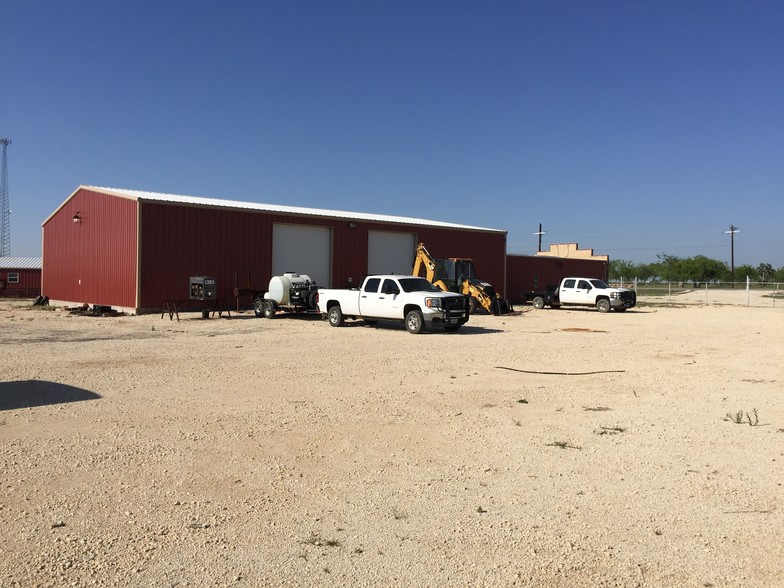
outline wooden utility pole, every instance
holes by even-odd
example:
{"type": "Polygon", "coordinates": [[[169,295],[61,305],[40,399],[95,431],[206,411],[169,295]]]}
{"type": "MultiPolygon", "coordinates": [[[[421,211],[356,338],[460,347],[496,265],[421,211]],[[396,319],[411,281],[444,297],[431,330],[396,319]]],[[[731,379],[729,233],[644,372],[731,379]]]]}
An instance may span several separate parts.
{"type": "Polygon", "coordinates": [[[732,287],[735,288],[735,281],[734,258],[734,235],[739,232],[739,229],[731,224],[729,231],[725,231],[725,234],[729,234],[731,238],[731,273],[732,287]]]}
{"type": "Polygon", "coordinates": [[[542,223],[539,223],[539,228],[538,232],[533,233],[533,235],[538,235],[538,251],[541,252],[542,248],[542,237],[545,233],[542,229],[542,223]]]}

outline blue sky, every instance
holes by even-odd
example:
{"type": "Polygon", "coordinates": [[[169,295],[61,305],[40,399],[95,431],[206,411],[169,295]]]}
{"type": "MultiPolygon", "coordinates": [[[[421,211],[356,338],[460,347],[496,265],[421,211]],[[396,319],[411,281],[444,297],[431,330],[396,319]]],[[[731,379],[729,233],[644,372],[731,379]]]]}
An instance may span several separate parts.
{"type": "Polygon", "coordinates": [[[0,21],[0,137],[8,137],[12,255],[41,255],[41,222],[80,184],[428,218],[508,230],[509,253],[535,253],[538,223],[545,225],[543,243],[575,242],[616,259],[649,262],[662,252],[683,257],[701,254],[730,261],[729,225],[736,225],[735,263],[784,265],[784,4],[781,0],[627,1],[323,1],[72,1],[5,0],[0,21]]]}

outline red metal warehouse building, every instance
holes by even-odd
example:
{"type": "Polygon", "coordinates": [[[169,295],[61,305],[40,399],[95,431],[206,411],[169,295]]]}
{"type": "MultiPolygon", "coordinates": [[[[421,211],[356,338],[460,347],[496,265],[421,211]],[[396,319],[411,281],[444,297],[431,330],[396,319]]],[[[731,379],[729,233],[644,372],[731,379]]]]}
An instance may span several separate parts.
{"type": "Polygon", "coordinates": [[[38,257],[12,257],[0,257],[0,297],[9,298],[35,298],[40,295],[41,287],[41,273],[42,259],[38,257]]]}
{"type": "Polygon", "coordinates": [[[43,259],[42,292],[54,304],[78,304],[103,305],[136,312],[160,310],[165,300],[187,299],[190,276],[215,277],[218,297],[235,304],[234,288],[257,287],[265,290],[271,277],[289,271],[306,274],[322,286],[349,287],[358,285],[366,275],[377,273],[411,273],[416,244],[422,240],[435,257],[473,257],[480,276],[502,292],[505,281],[506,231],[422,219],[276,205],[85,186],[81,186],[43,222],[43,259]]]}

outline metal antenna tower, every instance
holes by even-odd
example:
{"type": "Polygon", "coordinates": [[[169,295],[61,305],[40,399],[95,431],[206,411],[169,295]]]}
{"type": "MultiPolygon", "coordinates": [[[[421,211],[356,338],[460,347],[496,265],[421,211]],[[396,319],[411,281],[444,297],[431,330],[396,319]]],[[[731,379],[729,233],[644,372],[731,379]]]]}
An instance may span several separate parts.
{"type": "Polygon", "coordinates": [[[3,147],[2,160],[2,169],[0,177],[0,257],[10,256],[10,218],[9,201],[8,178],[7,149],[12,140],[5,138],[0,138],[0,143],[3,147]]]}

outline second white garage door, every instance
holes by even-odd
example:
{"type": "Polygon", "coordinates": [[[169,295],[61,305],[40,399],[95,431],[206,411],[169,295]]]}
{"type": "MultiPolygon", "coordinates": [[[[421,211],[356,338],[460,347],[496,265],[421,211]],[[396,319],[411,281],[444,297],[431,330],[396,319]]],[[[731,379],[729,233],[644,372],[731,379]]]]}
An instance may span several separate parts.
{"type": "Polygon", "coordinates": [[[331,252],[331,229],[327,227],[281,224],[273,224],[272,276],[281,275],[287,272],[294,272],[307,275],[321,286],[326,287],[330,286],[331,252]]]}
{"type": "Polygon", "coordinates": [[[378,274],[387,273],[408,274],[412,272],[416,243],[416,235],[412,233],[377,231],[368,231],[368,274],[378,274]]]}

